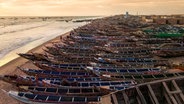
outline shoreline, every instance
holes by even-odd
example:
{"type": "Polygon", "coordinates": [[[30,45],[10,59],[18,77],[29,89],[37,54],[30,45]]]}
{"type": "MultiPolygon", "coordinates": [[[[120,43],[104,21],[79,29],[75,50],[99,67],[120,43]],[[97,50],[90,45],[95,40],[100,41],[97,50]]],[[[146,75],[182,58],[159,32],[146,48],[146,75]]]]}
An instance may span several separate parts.
{"type": "Polygon", "coordinates": [[[60,35],[68,32],[74,29],[87,24],[86,22],[78,23],[68,22],[70,23],[65,22],[51,21],[45,22],[31,23],[23,25],[10,26],[4,29],[0,32],[0,34],[2,33],[3,35],[0,35],[0,40],[2,43],[0,46],[1,47],[0,50],[0,67],[4,65],[14,59],[18,58],[19,57],[15,54],[18,53],[25,53],[34,48],[60,35]],[[36,28],[31,28],[33,27],[38,27],[36,28]],[[12,31],[14,32],[11,32],[12,31]],[[4,33],[6,34],[3,34],[4,33]]]}
{"type": "MultiPolygon", "coordinates": [[[[19,56],[19,57],[12,60],[5,64],[0,67],[0,75],[3,74],[5,74],[3,70],[8,70],[10,68],[14,67],[15,70],[17,66],[22,66],[23,64],[27,64],[25,63],[30,61],[28,60],[23,58],[19,56]]],[[[64,37],[66,37],[71,31],[68,32],[63,34],[62,34],[56,37],[55,38],[48,41],[32,49],[25,53],[36,52],[43,53],[43,52],[42,48],[46,45],[50,44],[51,42],[55,42],[59,41],[61,36],[64,37]]]]}
{"type": "MultiPolygon", "coordinates": [[[[12,60],[4,65],[0,67],[0,75],[16,75],[14,74],[21,75],[27,75],[24,73],[18,69],[17,70],[17,66],[26,67],[30,68],[30,67],[34,68],[38,68],[32,64],[32,62],[19,56],[19,57],[13,60],[12,60]]],[[[0,93],[2,96],[0,98],[0,104],[25,104],[21,102],[20,102],[15,99],[11,97],[5,92],[3,91],[17,90],[17,89],[14,85],[4,82],[0,80],[0,93]]],[[[56,37],[40,45],[32,49],[25,53],[35,52],[39,53],[43,53],[44,52],[43,50],[44,46],[48,45],[53,42],[57,42],[60,41],[60,36],[65,37],[69,35],[71,31],[67,32],[56,37]]]]}

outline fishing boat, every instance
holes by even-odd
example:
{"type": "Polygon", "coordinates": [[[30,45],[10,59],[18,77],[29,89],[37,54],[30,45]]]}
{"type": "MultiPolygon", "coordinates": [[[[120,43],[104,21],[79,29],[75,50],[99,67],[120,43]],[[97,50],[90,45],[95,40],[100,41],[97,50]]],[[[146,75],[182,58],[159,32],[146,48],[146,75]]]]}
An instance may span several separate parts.
{"type": "Polygon", "coordinates": [[[157,68],[107,68],[103,67],[105,68],[101,67],[102,68],[96,67],[86,67],[87,70],[90,70],[96,73],[111,74],[109,75],[119,74],[117,75],[124,74],[128,75],[137,74],[148,74],[152,73],[156,74],[161,73],[161,69],[157,68]]]}
{"type": "Polygon", "coordinates": [[[47,53],[54,55],[60,55],[60,53],[58,49],[58,48],[51,46],[53,47],[49,46],[51,47],[45,46],[46,47],[42,49],[47,53]]]}
{"type": "Polygon", "coordinates": [[[132,86],[136,84],[138,84],[133,80],[126,80],[112,81],[97,81],[91,82],[93,81],[88,82],[90,81],[83,82],[69,83],[63,83],[63,80],[62,82],[58,81],[48,80],[44,80],[44,84],[45,83],[49,86],[57,87],[64,86],[71,86],[84,87],[99,86],[97,87],[108,86],[132,86]]]}
{"type": "MultiPolygon", "coordinates": [[[[61,55],[65,57],[72,56],[76,57],[74,56],[86,57],[94,57],[98,56],[98,55],[91,53],[92,54],[88,53],[73,53],[67,52],[69,53],[64,52],[60,52],[61,55]]],[[[56,56],[57,56],[57,55],[56,54],[56,56]]]]}
{"type": "Polygon", "coordinates": [[[181,77],[177,77],[165,79],[149,82],[136,85],[134,88],[130,88],[120,91],[119,91],[109,94],[109,97],[110,95],[112,99],[111,100],[112,102],[116,102],[118,104],[131,104],[129,103],[136,104],[183,104],[184,102],[184,98],[183,94],[184,88],[183,86],[184,82],[184,78],[183,76],[181,77]]]}
{"type": "MultiPolygon", "coordinates": [[[[121,58],[100,58],[106,60],[110,60],[120,62],[138,62],[136,63],[143,62],[156,62],[160,60],[158,60],[156,60],[152,58],[143,58],[129,57],[125,57],[121,58]]],[[[167,61],[165,60],[161,60],[162,61],[167,61]]]]}
{"type": "Polygon", "coordinates": [[[130,57],[137,58],[152,58],[152,55],[144,55],[138,54],[140,55],[132,54],[120,54],[114,53],[116,54],[110,53],[102,53],[100,54],[96,54],[96,57],[109,58],[126,58],[130,57]]]}
{"type": "Polygon", "coordinates": [[[140,74],[136,75],[112,75],[112,76],[107,74],[101,75],[105,77],[105,76],[114,79],[112,78],[117,79],[121,79],[128,80],[132,79],[137,81],[138,83],[138,81],[143,82],[151,81],[156,80],[170,78],[175,77],[184,76],[184,72],[179,72],[177,73],[165,73],[155,74],[141,75],[140,74]]]}
{"type": "Polygon", "coordinates": [[[68,96],[52,95],[36,94],[25,92],[10,91],[8,92],[9,96],[10,96],[24,103],[29,104],[82,104],[80,103],[84,104],[88,104],[91,103],[96,104],[100,104],[101,98],[100,96],[87,96],[89,97],[83,96],[68,96]]]}
{"type": "Polygon", "coordinates": [[[171,48],[165,49],[161,49],[156,52],[158,56],[163,57],[167,57],[165,58],[170,57],[179,57],[184,55],[184,47],[180,47],[182,48],[171,48]]]}
{"type": "Polygon", "coordinates": [[[63,70],[59,72],[55,71],[45,70],[29,69],[26,69],[20,68],[20,70],[29,75],[34,76],[46,77],[59,78],[71,78],[69,77],[77,78],[84,77],[82,78],[87,77],[96,77],[98,76],[93,73],[89,71],[90,72],[88,72],[84,70],[85,71],[81,71],[69,70],[71,69],[65,70],[63,68],[63,70]]]}
{"type": "Polygon", "coordinates": [[[104,45],[107,47],[136,47],[138,45],[135,43],[130,42],[124,43],[126,42],[122,43],[109,43],[104,45]]]}
{"type": "Polygon", "coordinates": [[[91,49],[94,47],[92,46],[91,46],[83,44],[77,45],[79,44],[74,45],[76,44],[72,45],[68,45],[58,44],[53,44],[53,46],[59,49],[82,49],[83,50],[88,49],[86,50],[91,49]]]}
{"type": "Polygon", "coordinates": [[[115,59],[104,58],[98,57],[100,58],[95,58],[97,62],[98,61],[99,63],[108,64],[113,64],[122,65],[120,64],[124,65],[137,66],[147,66],[151,67],[152,65],[152,67],[159,66],[165,66],[169,65],[169,62],[166,60],[161,60],[149,59],[135,58],[127,58],[117,59],[119,58],[115,59]]]}
{"type": "Polygon", "coordinates": [[[25,76],[11,75],[2,75],[4,76],[0,76],[0,80],[4,81],[8,83],[10,83],[17,86],[23,85],[28,86],[35,86],[35,85],[39,86],[43,86],[43,82],[39,81],[40,80],[35,80],[30,77],[25,76]]]}
{"type": "Polygon", "coordinates": [[[161,49],[155,52],[155,54],[156,52],[158,56],[163,57],[176,57],[183,56],[184,54],[184,44],[182,43],[166,43],[162,45],[158,48],[161,49]]]}
{"type": "Polygon", "coordinates": [[[158,44],[171,43],[173,41],[171,39],[159,38],[147,38],[143,39],[140,39],[140,41],[143,41],[143,44],[158,44]]]}
{"type": "Polygon", "coordinates": [[[46,59],[46,55],[37,53],[32,53],[30,54],[26,53],[28,54],[19,53],[18,55],[29,60],[34,61],[43,61],[41,60],[48,61],[46,59]]]}
{"type": "Polygon", "coordinates": [[[34,61],[33,63],[38,67],[45,70],[61,71],[64,69],[68,69],[76,71],[74,70],[83,71],[84,71],[84,67],[88,64],[82,63],[72,63],[74,64],[70,63],[68,63],[64,64],[66,63],[60,64],[56,64],[44,61],[34,61]]]}
{"type": "Polygon", "coordinates": [[[91,61],[95,61],[94,56],[88,56],[90,55],[86,56],[74,55],[71,54],[69,55],[64,54],[66,55],[61,55],[55,56],[57,55],[53,56],[55,55],[47,55],[47,60],[52,61],[59,63],[65,63],[63,62],[74,63],[87,63],[91,61]]]}
{"type": "Polygon", "coordinates": [[[45,86],[49,85],[44,82],[46,80],[51,80],[55,82],[59,82],[63,84],[74,84],[74,85],[79,82],[88,82],[101,81],[105,80],[107,81],[111,79],[107,78],[103,78],[105,79],[98,77],[90,77],[86,78],[84,76],[84,78],[82,77],[76,78],[72,76],[67,78],[63,78],[59,77],[55,78],[43,76],[35,75],[37,76],[26,76],[10,75],[3,75],[5,76],[1,76],[0,79],[1,80],[14,85],[19,86],[45,86]]]}
{"type": "Polygon", "coordinates": [[[36,94],[41,94],[54,95],[58,95],[73,96],[101,96],[106,95],[114,91],[115,90],[111,90],[106,88],[102,88],[94,86],[90,87],[64,87],[66,86],[58,87],[46,87],[30,86],[19,86],[19,90],[22,91],[30,92],[36,94]]]}

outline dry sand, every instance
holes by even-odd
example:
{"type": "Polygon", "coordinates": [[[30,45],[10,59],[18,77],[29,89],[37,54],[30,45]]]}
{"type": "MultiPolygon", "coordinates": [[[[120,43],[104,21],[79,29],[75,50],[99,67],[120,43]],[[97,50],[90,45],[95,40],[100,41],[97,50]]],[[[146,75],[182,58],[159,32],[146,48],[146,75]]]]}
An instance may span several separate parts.
{"type": "MultiPolygon", "coordinates": [[[[10,75],[8,74],[12,75],[16,74],[17,75],[25,75],[24,73],[17,69],[17,66],[20,66],[26,68],[26,67],[29,68],[36,68],[36,66],[35,66],[29,61],[23,58],[19,57],[20,58],[17,58],[13,60],[1,67],[0,68],[0,75],[6,75],[4,74],[10,75]]],[[[24,104],[8,96],[4,91],[0,90],[0,104],[24,104]]],[[[45,51],[41,50],[45,47],[44,46],[52,44],[50,43],[53,42],[58,42],[60,41],[60,37],[59,35],[58,37],[47,42],[29,51],[28,53],[32,52],[35,53],[42,53],[45,51]]],[[[16,90],[16,87],[8,83],[1,81],[0,82],[0,89],[2,89],[8,91],[12,90],[16,90]]],[[[70,32],[66,33],[62,35],[61,35],[62,37],[66,37],[70,32]]]]}

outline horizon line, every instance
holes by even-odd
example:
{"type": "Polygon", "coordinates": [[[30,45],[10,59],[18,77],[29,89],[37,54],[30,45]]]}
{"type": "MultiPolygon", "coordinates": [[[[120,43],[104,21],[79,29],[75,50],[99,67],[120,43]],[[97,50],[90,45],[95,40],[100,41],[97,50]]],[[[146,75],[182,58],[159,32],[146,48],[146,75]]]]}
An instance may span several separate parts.
{"type": "MultiPolygon", "coordinates": [[[[36,15],[31,15],[33,16],[29,15],[25,16],[27,15],[13,15],[15,16],[11,15],[0,15],[0,17],[103,17],[110,16],[121,15],[125,15],[123,14],[112,14],[110,15],[80,15],[82,16],[78,15],[74,16],[75,15],[67,15],[69,16],[65,15],[66,16],[62,15],[64,16],[60,15],[53,15],[47,16],[41,15],[43,16],[39,15],[38,16],[36,15]]],[[[184,15],[184,13],[182,14],[131,14],[131,13],[128,15],[137,15],[141,16],[148,15],[156,15],[160,16],[169,15],[167,16],[172,15],[184,15]]]]}

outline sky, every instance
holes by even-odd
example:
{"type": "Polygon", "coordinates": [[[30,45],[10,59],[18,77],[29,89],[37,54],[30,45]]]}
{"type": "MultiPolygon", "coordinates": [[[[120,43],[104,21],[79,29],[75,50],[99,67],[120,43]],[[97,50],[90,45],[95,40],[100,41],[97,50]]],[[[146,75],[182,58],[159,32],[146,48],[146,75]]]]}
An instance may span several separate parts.
{"type": "Polygon", "coordinates": [[[123,14],[127,11],[131,14],[137,14],[141,15],[146,14],[184,14],[184,0],[0,0],[0,16],[94,16],[103,16],[119,14],[123,14]]]}

